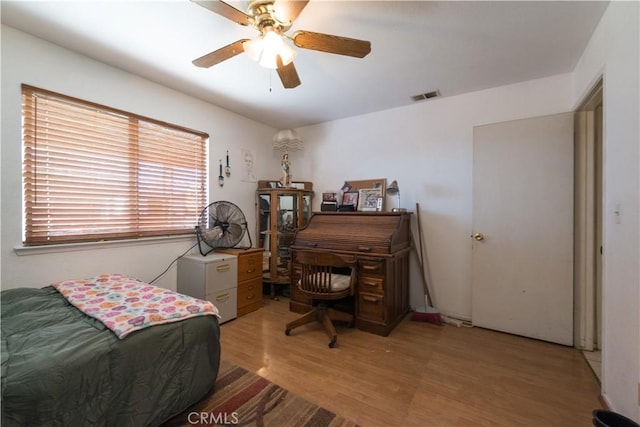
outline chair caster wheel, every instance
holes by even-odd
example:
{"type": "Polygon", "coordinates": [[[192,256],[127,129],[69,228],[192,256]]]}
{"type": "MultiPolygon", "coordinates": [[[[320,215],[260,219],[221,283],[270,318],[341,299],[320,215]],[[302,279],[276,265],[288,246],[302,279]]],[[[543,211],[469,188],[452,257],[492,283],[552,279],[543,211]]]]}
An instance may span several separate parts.
{"type": "Polygon", "coordinates": [[[285,335],[289,336],[291,331],[291,329],[286,329],[285,331],[285,335]]]}
{"type": "Polygon", "coordinates": [[[330,341],[328,345],[330,349],[331,348],[334,348],[336,344],[336,340],[331,340],[333,341],[330,341]]]}

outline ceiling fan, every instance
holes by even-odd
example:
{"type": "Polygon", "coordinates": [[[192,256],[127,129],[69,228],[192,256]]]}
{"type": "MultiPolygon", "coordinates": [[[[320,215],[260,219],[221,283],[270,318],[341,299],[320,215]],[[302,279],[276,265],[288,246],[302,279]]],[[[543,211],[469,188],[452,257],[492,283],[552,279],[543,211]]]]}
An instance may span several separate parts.
{"type": "Polygon", "coordinates": [[[190,0],[213,12],[244,26],[251,26],[261,33],[256,39],[242,39],[214,51],[194,60],[193,64],[199,67],[208,68],[244,52],[263,66],[276,69],[284,88],[294,88],[300,85],[300,80],[292,60],[298,53],[287,44],[286,40],[292,40],[296,47],[361,58],[365,57],[371,50],[371,42],[333,35],[300,30],[289,36],[285,34],[310,0],[277,0],[259,0],[250,1],[246,13],[220,0],[190,0]]]}

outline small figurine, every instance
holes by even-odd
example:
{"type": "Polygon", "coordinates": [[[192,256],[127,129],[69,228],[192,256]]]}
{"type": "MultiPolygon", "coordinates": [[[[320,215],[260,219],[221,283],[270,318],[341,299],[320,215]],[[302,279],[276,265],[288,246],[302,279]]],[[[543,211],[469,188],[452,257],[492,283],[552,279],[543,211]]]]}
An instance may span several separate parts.
{"type": "Polygon", "coordinates": [[[285,152],[282,157],[281,165],[282,167],[282,177],[280,181],[283,187],[290,187],[291,185],[290,163],[288,155],[289,154],[285,152]]]}

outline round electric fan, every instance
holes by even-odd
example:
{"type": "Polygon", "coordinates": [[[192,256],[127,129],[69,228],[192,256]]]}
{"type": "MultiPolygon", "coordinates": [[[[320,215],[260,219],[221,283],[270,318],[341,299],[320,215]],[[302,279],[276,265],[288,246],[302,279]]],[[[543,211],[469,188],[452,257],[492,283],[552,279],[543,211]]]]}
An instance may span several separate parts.
{"type": "Polygon", "coordinates": [[[226,201],[217,201],[208,205],[202,210],[198,224],[195,228],[200,253],[205,256],[216,248],[231,248],[236,246],[242,239],[246,231],[249,238],[250,246],[252,246],[251,239],[248,229],[247,222],[243,213],[239,207],[233,203],[226,201]],[[211,248],[205,252],[202,247],[202,241],[211,248]]]}

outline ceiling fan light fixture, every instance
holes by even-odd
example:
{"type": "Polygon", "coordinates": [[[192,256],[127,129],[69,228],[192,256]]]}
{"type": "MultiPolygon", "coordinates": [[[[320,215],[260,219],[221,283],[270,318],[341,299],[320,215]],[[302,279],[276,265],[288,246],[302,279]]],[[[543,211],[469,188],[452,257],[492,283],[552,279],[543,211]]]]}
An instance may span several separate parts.
{"type": "Polygon", "coordinates": [[[277,70],[277,74],[285,89],[292,89],[299,86],[301,82],[293,62],[297,54],[295,47],[358,58],[363,58],[370,53],[372,44],[368,41],[303,30],[299,30],[290,36],[286,34],[310,0],[249,0],[246,13],[232,5],[226,0],[190,0],[217,14],[238,24],[251,27],[261,34],[253,40],[243,38],[191,61],[196,67],[208,68],[244,53],[262,66],[277,70]]]}
{"type": "Polygon", "coordinates": [[[262,36],[256,38],[249,40],[242,43],[244,51],[250,59],[251,59],[259,63],[262,52],[264,43],[262,36]]]}
{"type": "Polygon", "coordinates": [[[297,51],[292,48],[286,43],[282,39],[282,44],[279,52],[279,56],[281,57],[283,65],[287,65],[291,63],[295,58],[297,55],[297,51]]]}
{"type": "Polygon", "coordinates": [[[264,35],[251,40],[245,41],[243,45],[244,50],[251,59],[257,62],[264,67],[273,69],[277,69],[277,55],[281,57],[283,65],[287,65],[292,62],[297,54],[297,52],[285,43],[282,36],[274,31],[266,31],[264,35]]]}

